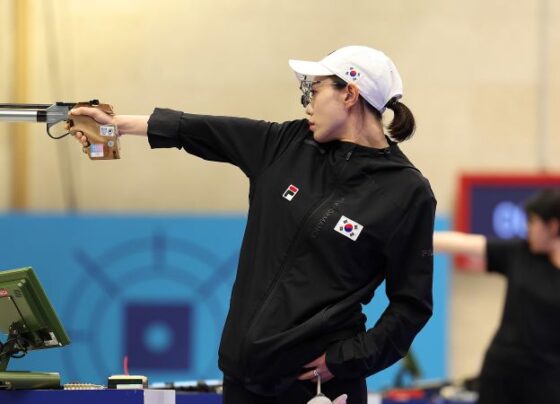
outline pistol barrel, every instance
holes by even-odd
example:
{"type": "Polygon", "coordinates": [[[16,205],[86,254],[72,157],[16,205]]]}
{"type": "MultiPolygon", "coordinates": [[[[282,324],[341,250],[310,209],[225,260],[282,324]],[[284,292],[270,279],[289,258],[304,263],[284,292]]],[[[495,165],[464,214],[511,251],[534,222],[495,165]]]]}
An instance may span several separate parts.
{"type": "Polygon", "coordinates": [[[0,121],[17,122],[33,122],[56,123],[67,119],[70,106],[64,105],[28,104],[0,104],[0,121]]]}
{"type": "Polygon", "coordinates": [[[18,110],[14,109],[12,110],[8,109],[6,110],[0,109],[0,121],[19,122],[38,122],[38,110],[18,110]]]}

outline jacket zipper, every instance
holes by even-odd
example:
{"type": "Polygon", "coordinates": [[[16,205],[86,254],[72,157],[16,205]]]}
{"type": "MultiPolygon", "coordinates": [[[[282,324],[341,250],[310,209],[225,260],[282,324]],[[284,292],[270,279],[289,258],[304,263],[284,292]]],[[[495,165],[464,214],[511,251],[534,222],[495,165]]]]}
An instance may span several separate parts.
{"type": "Polygon", "coordinates": [[[298,243],[307,227],[311,221],[311,218],[319,211],[322,206],[336,194],[337,189],[335,188],[329,195],[316,203],[313,208],[311,208],[302,221],[303,224],[299,227],[296,234],[291,242],[282,265],[275,275],[268,290],[266,292],[264,301],[260,305],[260,309],[257,311],[248,327],[244,342],[242,348],[242,358],[246,358],[245,352],[246,350],[248,337],[254,326],[262,314],[274,292],[279,280],[288,266],[292,261],[294,255],[297,249],[298,243]]]}
{"type": "MultiPolygon", "coordinates": [[[[261,303],[260,308],[254,316],[247,329],[242,347],[242,358],[246,358],[247,339],[257,321],[266,307],[277,285],[287,266],[290,264],[297,249],[298,242],[311,220],[316,214],[325,204],[329,200],[335,195],[339,189],[339,184],[336,184],[334,190],[327,196],[316,203],[308,212],[302,221],[303,224],[299,227],[296,234],[291,242],[282,265],[274,277],[268,290],[267,289],[265,300],[261,303]]],[[[345,158],[346,163],[342,169],[340,175],[343,173],[352,155],[355,147],[348,151],[345,158]]],[[[247,364],[245,359],[245,370],[247,370],[247,364]]]]}

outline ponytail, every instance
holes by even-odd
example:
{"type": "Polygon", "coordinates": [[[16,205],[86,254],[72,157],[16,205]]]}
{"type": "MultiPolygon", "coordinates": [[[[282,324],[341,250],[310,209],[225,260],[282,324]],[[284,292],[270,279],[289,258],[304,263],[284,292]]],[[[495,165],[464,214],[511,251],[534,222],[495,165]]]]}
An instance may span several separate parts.
{"type": "Polygon", "coordinates": [[[409,139],[414,134],[415,128],[415,120],[413,115],[409,108],[403,103],[399,102],[397,98],[393,98],[385,105],[395,113],[392,122],[387,127],[390,137],[397,142],[401,142],[409,139]]]}
{"type": "MultiPolygon", "coordinates": [[[[392,139],[397,142],[402,142],[409,139],[415,133],[415,119],[409,108],[404,104],[399,101],[399,97],[394,97],[389,100],[385,106],[393,111],[394,115],[392,122],[386,127],[392,139]]],[[[362,106],[368,110],[380,121],[382,121],[382,113],[379,111],[361,95],[360,96],[362,106]]],[[[338,88],[343,88],[349,84],[340,77],[334,75],[332,76],[328,76],[338,88]]]]}

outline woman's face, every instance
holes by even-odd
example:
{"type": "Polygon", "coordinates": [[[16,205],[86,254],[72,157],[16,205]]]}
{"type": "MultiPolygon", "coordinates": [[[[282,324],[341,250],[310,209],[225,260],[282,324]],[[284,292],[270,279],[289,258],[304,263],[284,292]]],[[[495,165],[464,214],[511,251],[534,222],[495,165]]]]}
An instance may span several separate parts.
{"type": "Polygon", "coordinates": [[[306,112],[309,116],[309,128],[313,132],[315,140],[320,143],[324,143],[342,138],[346,129],[348,111],[344,103],[345,91],[336,87],[334,82],[330,78],[320,77],[315,77],[311,92],[312,94],[311,102],[306,106],[306,112]]]}
{"type": "Polygon", "coordinates": [[[534,253],[549,253],[552,241],[558,236],[558,226],[554,221],[546,222],[538,216],[530,213],[527,220],[527,239],[530,249],[534,253]]]}

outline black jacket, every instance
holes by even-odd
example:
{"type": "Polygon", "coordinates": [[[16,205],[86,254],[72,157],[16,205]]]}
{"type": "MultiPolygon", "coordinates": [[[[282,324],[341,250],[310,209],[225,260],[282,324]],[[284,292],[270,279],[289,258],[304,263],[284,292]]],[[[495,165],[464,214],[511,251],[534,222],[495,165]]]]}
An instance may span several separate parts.
{"type": "Polygon", "coordinates": [[[406,354],[414,338],[432,314],[432,236],[436,202],[428,182],[392,141],[387,149],[374,149],[339,141],[323,144],[314,141],[306,120],[276,123],[237,118],[193,115],[165,109],[156,109],[149,120],[149,142],[152,147],[177,147],[208,160],[228,162],[238,166],[250,178],[249,214],[228,316],[223,332],[219,354],[219,366],[227,376],[241,382],[254,391],[273,394],[279,392],[295,379],[304,365],[326,352],[327,367],[338,378],[365,377],[389,366],[406,354]],[[384,279],[390,304],[374,327],[366,331],[361,306],[371,301],[375,290],[384,279]]]}

